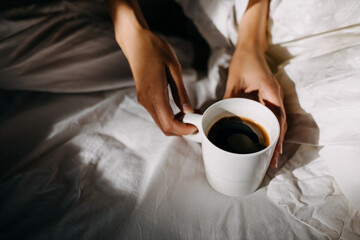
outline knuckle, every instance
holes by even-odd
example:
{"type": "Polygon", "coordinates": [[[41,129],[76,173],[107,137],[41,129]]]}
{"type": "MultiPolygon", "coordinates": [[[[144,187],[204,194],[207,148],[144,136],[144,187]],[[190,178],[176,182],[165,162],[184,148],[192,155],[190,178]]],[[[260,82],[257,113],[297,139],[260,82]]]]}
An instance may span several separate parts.
{"type": "Polygon", "coordinates": [[[163,131],[164,135],[167,136],[171,136],[173,135],[169,132],[163,131]]]}
{"type": "Polygon", "coordinates": [[[287,131],[288,127],[288,125],[286,121],[285,120],[284,127],[284,131],[287,131]]]}
{"type": "Polygon", "coordinates": [[[273,84],[273,88],[279,93],[282,95],[283,94],[282,89],[279,83],[277,82],[279,81],[274,80],[273,84]]]}
{"type": "Polygon", "coordinates": [[[138,104],[139,102],[141,105],[145,105],[143,104],[144,102],[144,97],[142,95],[138,94],[137,97],[138,104]]]}
{"type": "Polygon", "coordinates": [[[277,81],[273,81],[269,83],[268,87],[269,89],[273,89],[274,92],[278,94],[282,92],[280,91],[282,91],[280,86],[277,81]]]}
{"type": "Polygon", "coordinates": [[[283,123],[286,127],[287,125],[287,116],[285,112],[286,111],[282,111],[282,115],[281,116],[283,120],[283,123]]]}
{"type": "Polygon", "coordinates": [[[145,106],[148,102],[146,94],[145,94],[141,92],[137,92],[137,100],[141,105],[145,106]]]}
{"type": "Polygon", "coordinates": [[[162,122],[162,127],[163,131],[167,133],[171,133],[172,129],[172,125],[168,122],[166,120],[163,124],[162,122]]]}
{"type": "Polygon", "coordinates": [[[176,72],[179,73],[182,71],[180,63],[175,59],[174,60],[173,67],[176,72]]]}

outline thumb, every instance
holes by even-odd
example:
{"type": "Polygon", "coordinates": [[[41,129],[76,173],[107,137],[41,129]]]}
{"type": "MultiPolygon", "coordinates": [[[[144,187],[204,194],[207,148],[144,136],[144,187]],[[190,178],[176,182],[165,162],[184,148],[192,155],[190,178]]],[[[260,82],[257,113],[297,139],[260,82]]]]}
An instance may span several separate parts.
{"type": "Polygon", "coordinates": [[[177,59],[172,60],[167,66],[165,66],[166,70],[167,80],[170,86],[172,95],[175,102],[179,109],[184,113],[191,113],[195,111],[191,105],[182,77],[182,72],[180,64],[177,60],[177,59]]]}
{"type": "Polygon", "coordinates": [[[227,86],[226,87],[225,92],[223,96],[223,99],[231,98],[232,97],[232,93],[231,89],[227,86]]]}
{"type": "Polygon", "coordinates": [[[237,97],[237,95],[241,92],[238,89],[237,85],[234,83],[238,83],[238,82],[235,76],[233,76],[231,72],[229,72],[228,77],[226,82],[225,91],[224,96],[223,94],[223,99],[231,98],[233,97],[237,97]]]}

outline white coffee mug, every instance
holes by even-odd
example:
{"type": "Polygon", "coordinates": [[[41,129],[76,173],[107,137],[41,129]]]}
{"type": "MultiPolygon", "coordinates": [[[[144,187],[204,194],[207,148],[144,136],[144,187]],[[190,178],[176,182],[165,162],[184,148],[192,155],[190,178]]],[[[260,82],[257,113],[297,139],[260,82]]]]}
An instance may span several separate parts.
{"type": "Polygon", "coordinates": [[[255,191],[261,183],[265,175],[275,149],[280,133],[280,128],[278,120],[271,110],[258,102],[243,98],[232,98],[219,101],[210,106],[202,115],[191,113],[184,116],[183,122],[193,124],[198,128],[198,132],[194,134],[185,136],[190,139],[202,143],[202,151],[205,168],[206,177],[210,185],[217,191],[225,195],[234,197],[245,196],[255,191]],[[249,119],[263,127],[269,138],[269,145],[264,149],[257,152],[246,154],[233,153],[221,149],[213,144],[207,137],[208,132],[215,122],[224,117],[230,116],[236,116],[249,119]]]}

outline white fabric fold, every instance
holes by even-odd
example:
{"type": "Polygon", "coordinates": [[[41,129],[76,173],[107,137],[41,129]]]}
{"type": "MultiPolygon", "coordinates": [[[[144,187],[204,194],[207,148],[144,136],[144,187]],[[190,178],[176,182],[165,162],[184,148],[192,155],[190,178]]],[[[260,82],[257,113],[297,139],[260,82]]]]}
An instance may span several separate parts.
{"type": "MultiPolygon", "coordinates": [[[[298,2],[277,0],[271,2],[268,31],[270,35],[268,57],[272,64],[278,67],[276,75],[284,91],[289,128],[286,141],[304,145],[296,157],[304,161],[315,161],[305,167],[298,166],[297,177],[289,177],[290,172],[282,171],[270,184],[269,197],[279,204],[288,207],[292,216],[331,238],[352,239],[359,236],[359,229],[352,227],[359,223],[360,195],[359,179],[360,165],[358,149],[360,142],[360,130],[357,126],[359,121],[360,112],[360,77],[359,46],[360,32],[359,26],[360,18],[360,4],[354,0],[345,4],[341,1],[318,1],[315,8],[313,0],[298,2]],[[306,145],[324,146],[319,159],[311,157],[312,148],[306,145]],[[314,171],[317,175],[312,179],[307,179],[314,171]],[[330,169],[319,167],[319,162],[330,169]],[[325,211],[329,208],[334,208],[335,212],[325,211]],[[335,14],[335,19],[329,18],[335,14]]],[[[229,65],[221,64],[231,59],[231,50],[236,41],[237,23],[218,19],[219,14],[215,14],[213,24],[226,41],[221,47],[213,42],[213,58],[218,60],[209,63],[209,82],[216,78],[219,85],[225,81],[219,70],[229,65]],[[218,48],[229,49],[221,52],[218,48]]],[[[206,13],[210,14],[216,5],[213,1],[206,13]]],[[[205,37],[211,40],[211,31],[205,31],[205,37]]],[[[198,24],[199,29],[208,27],[198,24]]],[[[230,10],[228,17],[233,16],[230,10]]],[[[296,161],[296,158],[289,161],[296,161]]]]}
{"type": "Polygon", "coordinates": [[[357,125],[360,119],[360,66],[359,61],[360,47],[358,39],[360,39],[360,29],[358,24],[360,20],[360,6],[357,1],[350,1],[345,4],[340,1],[332,1],[331,4],[321,1],[317,3],[323,12],[313,7],[313,1],[302,2],[301,6],[294,2],[278,0],[271,3],[269,31],[271,35],[271,43],[268,50],[269,57],[279,65],[276,76],[284,90],[286,107],[289,127],[285,141],[303,144],[302,150],[289,162],[303,162],[314,161],[308,164],[303,163],[291,170],[284,168],[270,184],[268,193],[269,197],[281,205],[286,206],[291,214],[299,220],[323,233],[331,239],[360,239],[360,219],[359,215],[360,207],[360,163],[359,159],[360,129],[357,125]],[[333,20],[326,19],[332,12],[337,16],[333,20]],[[322,146],[315,150],[305,145],[322,146]],[[315,157],[309,156],[307,152],[314,151],[315,157]],[[311,196],[306,198],[303,194],[311,196]]]}
{"type": "Polygon", "coordinates": [[[197,1],[185,0],[176,0],[182,7],[185,13],[195,24],[212,49],[225,48],[231,48],[235,46],[237,41],[237,26],[246,10],[248,5],[249,0],[238,0],[240,1],[230,0],[221,1],[217,0],[201,0],[197,1]]]}
{"type": "Polygon", "coordinates": [[[319,147],[314,147],[302,145],[296,153],[269,184],[268,192],[268,196],[278,204],[286,207],[290,214],[300,221],[324,234],[330,239],[360,239],[360,214],[350,207],[328,168],[328,161],[319,155],[319,147]]]}
{"type": "MultiPolygon", "coordinates": [[[[86,94],[15,93],[1,96],[4,113],[0,128],[1,158],[4,162],[0,188],[2,216],[0,226],[8,226],[8,221],[14,223],[14,228],[2,228],[4,235],[14,238],[24,235],[30,238],[72,239],[80,236],[95,240],[101,233],[104,238],[137,239],[280,239],[360,239],[359,188],[359,148],[360,84],[359,39],[360,5],[356,0],[344,2],[339,0],[314,2],[310,0],[300,2],[272,0],[269,20],[269,60],[280,66],[276,75],[285,92],[285,102],[290,126],[285,141],[302,145],[270,182],[269,187],[264,187],[244,199],[227,198],[214,192],[206,183],[199,145],[180,138],[164,136],[146,111],[136,101],[135,88],[86,94]]],[[[111,24],[94,24],[93,16],[74,11],[83,9],[66,1],[53,15],[45,15],[40,19],[28,22],[29,26],[15,27],[20,22],[2,22],[13,27],[0,29],[6,38],[1,39],[0,48],[1,57],[0,82],[1,88],[61,92],[86,92],[133,86],[130,69],[111,35],[111,24]],[[74,46],[84,50],[84,55],[78,56],[74,46]]],[[[211,1],[210,6],[203,1],[178,0],[187,15],[191,18],[212,47],[208,76],[200,80],[190,66],[190,51],[186,42],[175,39],[173,44],[183,66],[185,83],[194,106],[200,107],[208,101],[220,98],[225,84],[226,72],[237,37],[237,23],[246,9],[247,1],[211,1]],[[219,11],[213,20],[209,14],[214,10],[219,11]]]]}

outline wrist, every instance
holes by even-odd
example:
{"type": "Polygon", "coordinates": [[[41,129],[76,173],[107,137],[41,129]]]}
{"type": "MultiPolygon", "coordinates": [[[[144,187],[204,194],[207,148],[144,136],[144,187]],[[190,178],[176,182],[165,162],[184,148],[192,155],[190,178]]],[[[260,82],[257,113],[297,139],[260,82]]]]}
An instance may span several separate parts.
{"type": "Polygon", "coordinates": [[[247,40],[238,39],[235,50],[237,51],[241,51],[257,53],[258,54],[260,53],[261,55],[265,54],[265,52],[267,48],[267,43],[266,41],[256,40],[251,40],[247,39],[247,40]]]}
{"type": "Polygon", "coordinates": [[[271,74],[271,71],[267,63],[266,59],[265,52],[263,52],[261,48],[247,45],[237,45],[237,46],[233,55],[234,60],[235,59],[241,60],[237,62],[239,63],[242,61],[246,61],[249,65],[247,66],[260,66],[262,67],[257,69],[267,70],[265,71],[269,74],[271,74]]]}
{"type": "Polygon", "coordinates": [[[248,7],[240,22],[238,26],[238,34],[237,45],[241,48],[247,49],[255,51],[259,51],[265,53],[267,46],[267,16],[269,4],[269,0],[250,0],[248,7]]]}
{"type": "Polygon", "coordinates": [[[134,48],[135,50],[138,44],[139,44],[138,41],[145,36],[145,31],[147,31],[148,30],[136,24],[130,26],[130,24],[126,27],[120,26],[123,24],[119,24],[121,25],[114,26],[115,37],[116,41],[124,53],[127,58],[129,58],[129,52],[130,54],[134,48]]]}
{"type": "Polygon", "coordinates": [[[134,40],[141,36],[142,32],[148,30],[148,26],[138,4],[136,0],[107,0],[109,11],[113,22],[114,28],[115,38],[118,44],[123,50],[127,49],[133,45],[134,40]]]}
{"type": "Polygon", "coordinates": [[[244,42],[238,41],[236,46],[234,54],[249,55],[253,55],[261,58],[265,58],[266,45],[261,42],[257,42],[253,41],[249,42],[244,42]]]}

